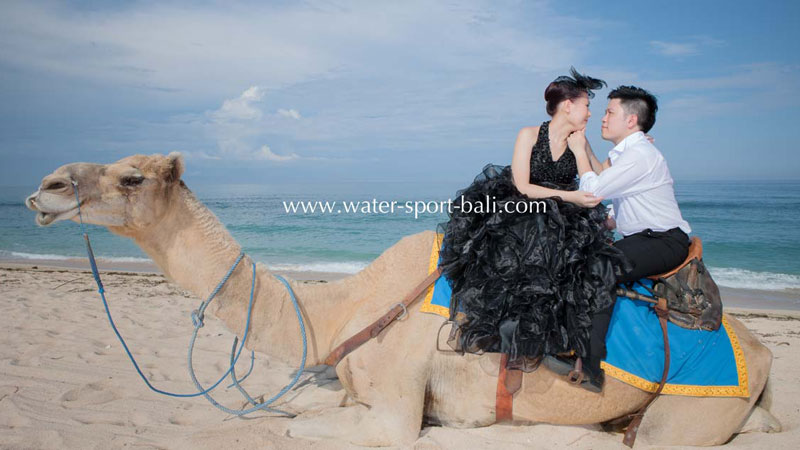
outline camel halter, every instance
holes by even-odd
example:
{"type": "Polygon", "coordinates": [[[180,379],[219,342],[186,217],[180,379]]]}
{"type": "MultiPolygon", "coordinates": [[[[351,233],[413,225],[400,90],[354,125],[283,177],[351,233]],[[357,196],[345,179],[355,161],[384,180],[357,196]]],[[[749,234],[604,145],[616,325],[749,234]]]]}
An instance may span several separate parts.
{"type": "Polygon", "coordinates": [[[78,182],[70,180],[73,185],[77,204],[80,227],[85,241],[92,273],[97,284],[109,323],[140,377],[151,390],[160,394],[182,398],[204,396],[212,405],[229,414],[241,416],[260,410],[264,410],[293,417],[294,415],[268,407],[295,386],[304,372],[307,354],[307,340],[304,324],[297,300],[288,282],[281,275],[275,275],[287,288],[294,306],[300,327],[303,350],[301,364],[292,381],[271,398],[260,403],[256,402],[240,384],[249,376],[253,369],[255,352],[251,351],[251,359],[249,371],[238,380],[235,373],[235,365],[241,354],[249,332],[256,277],[256,264],[252,262],[252,276],[251,289],[244,334],[237,351],[238,336],[234,337],[231,353],[229,368],[219,379],[208,388],[204,388],[198,381],[193,368],[193,349],[199,329],[204,326],[203,320],[205,310],[229,278],[244,256],[242,251],[220,282],[205,301],[190,314],[194,328],[188,349],[188,368],[190,376],[198,392],[185,394],[168,392],[154,387],[144,375],[112,318],[88,235],[83,223],[78,192],[78,182]],[[217,387],[229,374],[232,382],[228,387],[235,386],[252,407],[245,409],[234,410],[219,404],[209,393],[217,387]]]}

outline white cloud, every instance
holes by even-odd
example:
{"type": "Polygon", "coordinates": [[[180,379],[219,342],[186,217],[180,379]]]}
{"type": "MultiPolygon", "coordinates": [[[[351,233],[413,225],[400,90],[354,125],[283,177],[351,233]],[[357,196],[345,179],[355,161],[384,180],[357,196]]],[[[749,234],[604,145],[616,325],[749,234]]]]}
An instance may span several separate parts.
{"type": "MultiPolygon", "coordinates": [[[[644,81],[647,87],[657,93],[678,92],[684,93],[728,89],[740,89],[774,90],[780,88],[782,93],[784,87],[797,84],[797,66],[768,63],[762,64],[753,64],[723,69],[724,75],[705,77],[671,79],[644,81]]],[[[792,100],[797,95],[791,95],[792,100]]]]}
{"type": "Polygon", "coordinates": [[[225,100],[219,109],[210,113],[210,117],[216,122],[239,121],[258,120],[263,116],[263,112],[256,107],[255,103],[258,103],[264,96],[264,89],[258,86],[252,86],[246,90],[238,97],[234,99],[225,100]]]}
{"type": "Polygon", "coordinates": [[[283,162],[302,158],[300,156],[294,153],[290,153],[289,155],[280,155],[276,154],[266,145],[262,145],[262,146],[256,155],[259,159],[263,159],[278,162],[283,162]]]}
{"type": "MultiPolygon", "coordinates": [[[[443,3],[423,1],[331,3],[326,0],[311,0],[303,2],[228,2],[137,2],[126,6],[82,9],[63,3],[4,2],[0,22],[0,61],[10,70],[35,77],[56,77],[65,84],[90,85],[97,93],[111,92],[149,114],[145,125],[174,141],[191,140],[190,149],[203,148],[211,157],[259,158],[260,146],[266,142],[280,154],[288,141],[307,158],[343,159],[366,147],[417,148],[423,132],[431,143],[434,134],[455,136],[479,123],[507,121],[508,105],[523,100],[541,101],[541,91],[548,82],[574,64],[581,68],[581,56],[604,23],[561,15],[546,2],[516,2],[505,8],[486,0],[443,3]],[[155,111],[183,111],[181,119],[152,120],[155,111]],[[202,138],[217,144],[214,152],[202,138]],[[526,86],[522,91],[502,86],[526,86]],[[537,26],[531,27],[529,17],[535,17],[537,26]]],[[[155,136],[140,128],[139,135],[155,136]]]]}
{"type": "Polygon", "coordinates": [[[695,121],[700,117],[718,117],[727,113],[741,109],[746,103],[739,101],[723,100],[711,95],[684,95],[669,101],[660,108],[659,113],[667,117],[682,121],[695,121]]]}
{"type": "Polygon", "coordinates": [[[185,150],[180,152],[184,157],[188,159],[192,159],[197,158],[195,159],[210,160],[221,160],[222,158],[221,156],[208,154],[207,152],[201,151],[189,151],[185,150]]]}
{"type": "MultiPolygon", "coordinates": [[[[251,86],[237,97],[224,100],[220,108],[205,113],[202,126],[210,137],[217,141],[217,152],[195,152],[190,155],[203,159],[211,159],[232,158],[246,160],[259,160],[277,162],[282,162],[301,159],[313,160],[322,158],[310,157],[303,157],[295,153],[285,155],[277,154],[267,145],[256,146],[255,142],[262,140],[265,134],[274,133],[282,129],[279,125],[278,118],[273,115],[265,114],[260,105],[265,95],[265,88],[258,86],[251,86]]],[[[300,119],[299,111],[292,109],[288,110],[280,109],[277,114],[281,117],[289,117],[295,119],[300,119]]]]}
{"type": "Polygon", "coordinates": [[[290,118],[299,120],[301,117],[300,113],[297,110],[293,109],[285,110],[287,109],[280,109],[277,111],[279,115],[290,118]]]}
{"type": "Polygon", "coordinates": [[[656,52],[666,56],[684,56],[693,55],[698,53],[697,45],[693,43],[679,43],[659,41],[650,41],[650,45],[656,52]]]}
{"type": "Polygon", "coordinates": [[[154,95],[189,96],[206,95],[208,99],[221,96],[232,87],[255,81],[269,89],[310,80],[356,73],[369,76],[415,70],[467,70],[504,65],[534,71],[563,70],[576,61],[592,31],[592,22],[557,15],[544,3],[531,3],[503,9],[490,2],[475,0],[454,4],[413,1],[396,3],[364,2],[335,6],[326,1],[310,1],[296,4],[242,3],[202,3],[142,2],[117,10],[112,8],[87,12],[56,3],[4,2],[0,31],[0,61],[13,66],[114,85],[141,88],[154,95]],[[537,27],[520,20],[519,7],[536,17],[537,27]],[[564,29],[585,30],[586,36],[560,32],[564,29]]]}
{"type": "Polygon", "coordinates": [[[663,104],[659,114],[669,115],[676,118],[719,117],[748,113],[758,110],[765,112],[777,108],[796,105],[800,97],[795,87],[798,83],[799,66],[791,64],[760,63],[722,69],[728,73],[720,76],[641,81],[641,85],[659,96],[664,95],[667,99],[663,104]]]}
{"type": "Polygon", "coordinates": [[[656,40],[650,41],[651,48],[657,53],[665,56],[676,57],[680,57],[696,55],[702,53],[702,50],[713,47],[718,47],[724,45],[724,41],[705,36],[691,36],[686,38],[683,42],[671,42],[656,40]]]}

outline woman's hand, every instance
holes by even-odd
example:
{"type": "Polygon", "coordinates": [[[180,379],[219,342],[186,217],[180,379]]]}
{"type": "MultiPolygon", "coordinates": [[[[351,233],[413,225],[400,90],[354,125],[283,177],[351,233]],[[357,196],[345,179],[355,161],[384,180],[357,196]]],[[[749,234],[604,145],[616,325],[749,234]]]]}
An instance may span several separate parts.
{"type": "Polygon", "coordinates": [[[596,206],[604,199],[601,197],[597,197],[589,192],[581,191],[570,191],[562,198],[567,202],[575,204],[579,206],[587,208],[591,208],[596,206]]]}
{"type": "Polygon", "coordinates": [[[587,146],[587,141],[585,135],[585,128],[574,132],[569,135],[567,139],[568,148],[577,156],[577,152],[586,152],[587,146]]]}

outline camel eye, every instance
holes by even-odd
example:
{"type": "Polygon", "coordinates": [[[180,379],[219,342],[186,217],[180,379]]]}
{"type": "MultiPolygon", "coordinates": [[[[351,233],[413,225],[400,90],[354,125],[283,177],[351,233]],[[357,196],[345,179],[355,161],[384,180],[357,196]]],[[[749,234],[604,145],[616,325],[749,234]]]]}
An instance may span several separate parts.
{"type": "Polygon", "coordinates": [[[144,177],[140,176],[127,176],[122,178],[120,184],[124,187],[132,187],[140,185],[144,180],[144,177]]]}
{"type": "Polygon", "coordinates": [[[47,190],[58,190],[62,189],[66,187],[65,183],[58,181],[60,182],[55,182],[50,184],[43,189],[47,190]]]}

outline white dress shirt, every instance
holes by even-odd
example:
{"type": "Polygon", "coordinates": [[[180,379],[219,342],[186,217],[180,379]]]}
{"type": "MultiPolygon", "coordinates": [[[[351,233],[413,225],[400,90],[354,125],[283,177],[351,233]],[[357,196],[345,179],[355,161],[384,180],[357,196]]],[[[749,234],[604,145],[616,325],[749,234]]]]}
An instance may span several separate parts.
{"type": "Polygon", "coordinates": [[[592,171],[584,173],[580,178],[579,189],[603,198],[612,200],[617,229],[624,237],[648,229],[655,231],[665,231],[678,227],[688,234],[691,230],[690,226],[682,217],[673,191],[673,181],[664,158],[657,148],[647,140],[641,131],[629,135],[615,146],[609,153],[610,167],[602,171],[599,175],[592,171]]]}

